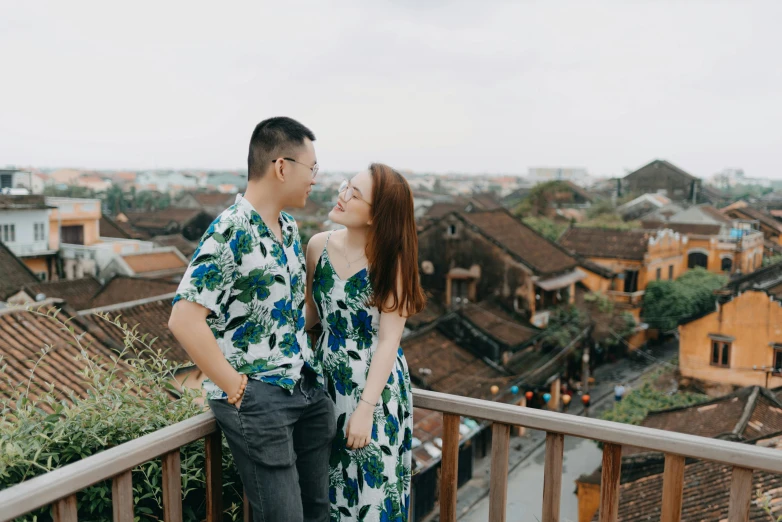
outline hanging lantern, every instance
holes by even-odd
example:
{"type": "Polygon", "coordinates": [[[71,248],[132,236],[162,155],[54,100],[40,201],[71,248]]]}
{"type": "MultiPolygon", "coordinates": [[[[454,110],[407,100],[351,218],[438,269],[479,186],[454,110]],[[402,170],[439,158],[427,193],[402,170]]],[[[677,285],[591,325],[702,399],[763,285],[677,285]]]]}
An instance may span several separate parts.
{"type": "Polygon", "coordinates": [[[562,401],[564,405],[568,405],[571,400],[571,396],[566,394],[562,396],[562,401]]]}
{"type": "Polygon", "coordinates": [[[496,385],[492,385],[490,389],[491,393],[495,395],[499,392],[499,387],[496,385]]]}
{"type": "Polygon", "coordinates": [[[551,397],[550,393],[544,393],[543,395],[543,399],[545,403],[548,403],[550,401],[551,397]]]}
{"type": "Polygon", "coordinates": [[[587,394],[584,394],[581,398],[583,404],[587,407],[590,405],[590,401],[591,397],[587,394]]]}
{"type": "Polygon", "coordinates": [[[526,399],[528,400],[532,400],[534,393],[531,391],[527,391],[525,394],[526,399]]]}
{"type": "Polygon", "coordinates": [[[515,385],[511,387],[511,393],[515,395],[519,393],[519,389],[517,385],[516,387],[515,385]]]}

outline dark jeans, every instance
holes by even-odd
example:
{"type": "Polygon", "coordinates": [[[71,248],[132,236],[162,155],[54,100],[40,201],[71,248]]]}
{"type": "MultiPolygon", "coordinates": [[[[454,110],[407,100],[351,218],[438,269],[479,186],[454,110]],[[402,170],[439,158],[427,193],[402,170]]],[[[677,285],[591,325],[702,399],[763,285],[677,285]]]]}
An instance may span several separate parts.
{"type": "Polygon", "coordinates": [[[329,522],[328,474],[331,443],[336,429],[333,403],[324,390],[316,387],[314,376],[305,372],[292,394],[278,386],[250,379],[239,409],[223,400],[208,400],[220,428],[225,435],[252,509],[254,522],[329,522]]]}

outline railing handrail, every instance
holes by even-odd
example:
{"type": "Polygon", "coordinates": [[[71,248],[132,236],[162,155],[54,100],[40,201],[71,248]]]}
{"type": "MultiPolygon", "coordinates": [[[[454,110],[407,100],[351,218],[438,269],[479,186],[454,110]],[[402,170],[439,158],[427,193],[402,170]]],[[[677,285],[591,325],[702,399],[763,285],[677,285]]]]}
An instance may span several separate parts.
{"type": "Polygon", "coordinates": [[[414,397],[416,407],[484,420],[584,438],[618,445],[638,447],[652,451],[717,462],[730,465],[782,474],[782,451],[742,443],[614,422],[531,408],[525,408],[510,404],[481,400],[416,389],[414,397]]]}
{"type": "Polygon", "coordinates": [[[12,520],[67,496],[74,494],[98,482],[106,480],[155,458],[198,440],[216,431],[216,422],[213,415],[210,411],[122,444],[0,491],[0,521],[12,520]]]}
{"type": "MultiPolygon", "coordinates": [[[[634,446],[668,454],[717,462],[733,466],[782,474],[782,452],[769,448],[595,419],[519,406],[416,389],[413,394],[416,407],[509,425],[515,425],[545,431],[551,434],[569,435],[621,446],[634,446]]],[[[201,439],[215,432],[217,423],[210,411],[186,420],[0,491],[0,520],[11,520],[76,493],[98,482],[112,478],[137,466],[201,439]]]]}

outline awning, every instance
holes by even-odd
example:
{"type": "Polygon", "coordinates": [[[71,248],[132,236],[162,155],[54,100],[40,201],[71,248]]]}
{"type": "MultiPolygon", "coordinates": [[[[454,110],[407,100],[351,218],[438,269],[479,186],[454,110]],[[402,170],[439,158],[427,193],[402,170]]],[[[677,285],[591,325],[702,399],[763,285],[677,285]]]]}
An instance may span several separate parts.
{"type": "Polygon", "coordinates": [[[587,276],[584,272],[577,268],[572,271],[572,272],[559,276],[553,278],[535,282],[535,285],[546,291],[550,291],[560,289],[569,286],[573,283],[583,280],[587,276]]]}
{"type": "Polygon", "coordinates": [[[735,337],[722,334],[713,334],[711,333],[707,335],[710,339],[723,342],[731,342],[735,341],[735,337]]]}

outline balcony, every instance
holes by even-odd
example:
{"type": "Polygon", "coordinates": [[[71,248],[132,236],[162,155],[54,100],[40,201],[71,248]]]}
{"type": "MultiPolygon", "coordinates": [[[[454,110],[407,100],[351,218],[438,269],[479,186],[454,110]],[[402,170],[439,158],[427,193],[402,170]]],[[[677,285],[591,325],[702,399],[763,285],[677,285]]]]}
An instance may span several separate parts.
{"type": "Polygon", "coordinates": [[[7,245],[14,254],[18,257],[35,257],[40,256],[53,255],[57,253],[57,250],[53,250],[49,249],[48,240],[41,240],[43,241],[27,242],[23,243],[19,242],[9,243],[7,245]]]}
{"type": "Polygon", "coordinates": [[[615,302],[623,304],[627,304],[631,306],[636,307],[641,306],[645,292],[646,291],[641,290],[641,291],[632,292],[610,291],[607,292],[608,296],[615,302]]]}
{"type": "MultiPolygon", "coordinates": [[[[414,400],[417,407],[442,412],[444,429],[439,494],[440,521],[456,522],[456,513],[460,416],[492,422],[491,468],[489,502],[489,520],[505,522],[508,493],[508,463],[511,427],[521,426],[546,432],[546,450],[543,481],[542,522],[558,522],[562,483],[564,435],[603,441],[602,473],[600,490],[599,521],[606,522],[617,520],[618,510],[622,446],[633,446],[664,453],[665,457],[661,510],[663,522],[680,521],[683,501],[685,459],[692,458],[720,463],[732,469],[728,521],[736,522],[748,520],[753,493],[752,486],[753,469],[782,475],[782,452],[778,450],[683,434],[474,399],[416,390],[414,400]]],[[[216,522],[222,520],[221,437],[211,412],[190,419],[105,451],[0,492],[0,520],[11,520],[51,504],[54,522],[73,522],[77,521],[76,492],[101,481],[111,479],[115,522],[133,522],[134,499],[131,469],[155,458],[163,457],[163,502],[166,522],[182,521],[182,483],[180,473],[180,447],[202,439],[205,447],[207,522],[216,522]]],[[[250,511],[245,507],[244,520],[250,520],[250,511]]]]}

